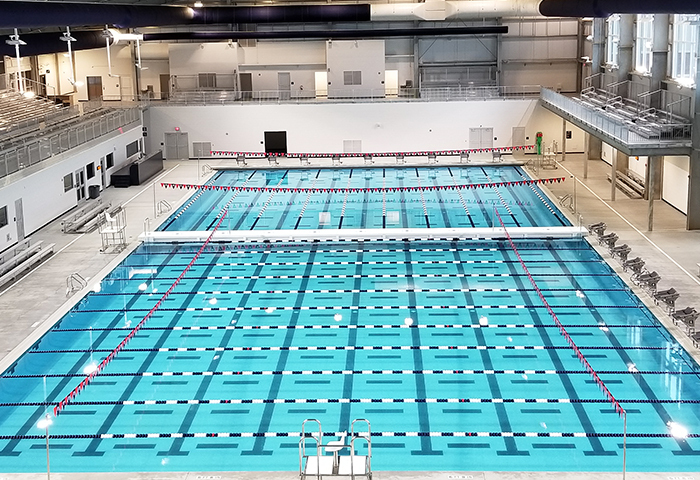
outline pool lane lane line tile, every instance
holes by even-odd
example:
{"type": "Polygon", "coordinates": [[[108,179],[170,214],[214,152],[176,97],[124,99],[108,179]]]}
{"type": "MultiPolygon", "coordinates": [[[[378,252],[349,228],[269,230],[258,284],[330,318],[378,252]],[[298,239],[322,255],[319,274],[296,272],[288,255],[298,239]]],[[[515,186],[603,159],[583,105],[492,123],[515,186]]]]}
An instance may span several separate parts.
{"type": "MultiPolygon", "coordinates": [[[[472,228],[476,227],[472,217],[469,211],[467,204],[462,194],[461,189],[456,189],[461,204],[469,221],[472,228]]],[[[450,167],[448,167],[448,171],[451,177],[453,183],[456,187],[457,182],[455,177],[450,167]]]]}
{"type": "MultiPolygon", "coordinates": [[[[275,410],[275,404],[270,403],[265,405],[259,422],[258,431],[264,432],[268,432],[275,410]]],[[[273,450],[265,450],[265,437],[258,437],[250,450],[241,451],[241,455],[272,455],[273,450]]],[[[270,385],[267,398],[277,398],[281,389],[282,375],[274,375],[270,385]]],[[[286,334],[281,346],[288,347],[292,346],[296,329],[290,328],[286,330],[286,334]]],[[[288,359],[288,352],[282,352],[278,358],[277,368],[280,370],[285,367],[288,359]]],[[[299,309],[294,310],[288,325],[292,327],[296,326],[299,319],[299,309]]],[[[298,306],[305,300],[303,295],[296,296],[296,305],[298,306]]],[[[315,253],[309,254],[309,261],[313,261],[315,253]]],[[[311,265],[307,265],[305,274],[309,272],[311,265]]],[[[302,283],[302,290],[306,287],[307,280],[302,283]]]]}
{"type": "MultiPolygon", "coordinates": [[[[303,218],[305,212],[308,207],[310,201],[313,194],[314,193],[310,190],[308,193],[304,203],[300,211],[294,226],[294,230],[298,229],[299,225],[303,218]]],[[[312,190],[314,188],[319,178],[320,170],[318,170],[311,187],[312,190]]]]}
{"type": "MultiPolygon", "coordinates": [[[[505,450],[497,451],[496,455],[519,456],[525,456],[530,455],[528,451],[519,449],[514,438],[504,438],[505,450]]],[[[502,404],[496,404],[496,415],[499,425],[502,430],[507,431],[511,429],[510,419],[505,408],[502,404]]],[[[487,375],[487,380],[491,397],[498,398],[502,396],[498,379],[493,375],[487,375]]],[[[491,358],[488,349],[479,349],[480,351],[482,364],[490,370],[492,365],[491,358]]],[[[477,345],[483,347],[487,344],[482,330],[474,330],[477,343],[477,345]]],[[[470,292],[463,292],[464,298],[466,302],[474,302],[470,292]]],[[[469,312],[472,317],[472,321],[479,322],[476,316],[476,312],[469,312]]],[[[455,259],[461,258],[459,253],[455,252],[453,254],[455,259]]],[[[457,267],[461,270],[463,266],[457,267]]]]}
{"type": "Polygon", "coordinates": [[[480,167],[487,179],[492,188],[495,192],[498,197],[502,207],[505,209],[515,223],[518,228],[521,224],[504,199],[497,185],[492,180],[488,174],[484,167],[480,167]]]}
{"type": "MultiPolygon", "coordinates": [[[[498,265],[512,263],[520,263],[516,260],[454,260],[450,261],[440,260],[416,260],[408,262],[395,260],[389,261],[366,261],[361,264],[366,265],[443,265],[448,264],[452,265],[457,264],[489,264],[498,265]]],[[[307,262],[219,262],[211,265],[227,267],[250,266],[302,266],[307,264],[307,262]]],[[[358,261],[320,261],[311,263],[313,265],[357,265],[358,261]]],[[[595,259],[585,260],[579,260],[573,259],[566,261],[571,264],[598,264],[601,262],[595,259]]],[[[557,265],[556,260],[528,260],[529,264],[545,264],[557,265]]],[[[173,264],[167,264],[168,268],[176,269],[187,266],[187,264],[173,264]]],[[[203,261],[196,266],[200,267],[209,266],[210,264],[203,261]]],[[[146,267],[149,265],[131,265],[131,267],[146,267]]]]}
{"type": "MultiPolygon", "coordinates": [[[[533,184],[529,184],[529,187],[550,212],[557,218],[562,225],[567,225],[570,223],[561,217],[561,216],[549,202],[540,194],[538,190],[533,184]]],[[[516,170],[523,179],[530,179],[520,167],[516,167],[516,170]]],[[[576,181],[576,179],[573,180],[576,181]]]]}
{"type": "MultiPolygon", "coordinates": [[[[430,431],[430,412],[425,404],[419,402],[417,415],[419,428],[424,431],[430,431]]],[[[411,455],[443,455],[443,451],[433,449],[432,443],[429,437],[421,437],[421,449],[411,451],[411,455]]],[[[427,393],[424,375],[414,375],[416,398],[424,397],[427,393]]],[[[418,348],[413,350],[413,362],[416,370],[423,370],[423,360],[420,348],[418,348]]],[[[420,330],[411,328],[412,346],[417,347],[421,346],[420,330]]],[[[409,275],[407,283],[409,287],[413,286],[412,268],[408,266],[407,273],[409,275]]],[[[415,304],[417,299],[414,293],[408,293],[408,297],[410,302],[415,304]]],[[[405,252],[406,260],[410,261],[411,256],[411,252],[405,252]]],[[[417,312],[413,309],[414,316],[417,312]]],[[[426,222],[428,220],[426,210],[426,222]]]]}
{"type": "MultiPolygon", "coordinates": [[[[179,211],[175,213],[162,225],[157,230],[165,231],[179,218],[204,194],[204,190],[200,190],[193,195],[188,203],[181,207],[179,211]]],[[[216,179],[221,176],[223,172],[219,172],[211,177],[204,185],[209,185],[215,183],[216,179]]]]}
{"type": "Polygon", "coordinates": [[[344,221],[348,200],[350,193],[350,186],[352,181],[352,177],[354,170],[350,169],[345,195],[343,199],[343,202],[340,215],[339,222],[337,228],[341,230],[344,221]]]}

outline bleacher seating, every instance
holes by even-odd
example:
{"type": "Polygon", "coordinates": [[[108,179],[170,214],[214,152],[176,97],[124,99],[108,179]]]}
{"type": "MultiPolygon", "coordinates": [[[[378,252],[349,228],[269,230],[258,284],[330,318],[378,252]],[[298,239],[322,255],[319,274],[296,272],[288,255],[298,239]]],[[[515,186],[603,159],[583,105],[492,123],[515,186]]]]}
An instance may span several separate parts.
{"type": "Polygon", "coordinates": [[[70,110],[41,97],[33,97],[29,98],[13,91],[5,91],[0,96],[0,137],[5,136],[11,133],[14,135],[29,130],[34,130],[40,128],[40,124],[50,124],[54,120],[64,120],[64,114],[70,110]]]}
{"type": "Polygon", "coordinates": [[[9,283],[17,279],[23,274],[52,254],[55,244],[44,245],[43,241],[33,242],[29,239],[25,239],[12,248],[0,255],[0,288],[9,283]]]}

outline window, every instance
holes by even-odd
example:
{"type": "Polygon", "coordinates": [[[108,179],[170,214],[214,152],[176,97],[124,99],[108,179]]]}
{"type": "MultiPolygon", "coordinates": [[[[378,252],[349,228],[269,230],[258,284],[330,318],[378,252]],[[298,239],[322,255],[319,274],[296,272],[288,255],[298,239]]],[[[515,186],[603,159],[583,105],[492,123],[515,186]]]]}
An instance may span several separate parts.
{"type": "Polygon", "coordinates": [[[606,64],[613,66],[618,66],[618,56],[620,36],[620,14],[613,14],[608,18],[607,23],[606,57],[606,64]]]}
{"type": "Polygon", "coordinates": [[[127,158],[131,157],[139,152],[139,144],[138,140],[131,143],[126,146],[126,154],[127,158]]]}
{"type": "Polygon", "coordinates": [[[199,85],[200,88],[216,88],[216,73],[198,73],[199,85]]]}
{"type": "Polygon", "coordinates": [[[95,176],[95,172],[94,161],[93,163],[87,164],[86,167],[86,171],[87,179],[90,179],[94,177],[95,176]]]}
{"type": "Polygon", "coordinates": [[[344,71],[344,85],[362,85],[362,71],[344,71]]]}
{"type": "Polygon", "coordinates": [[[111,153],[106,156],[106,168],[108,169],[113,167],[114,165],[114,158],[112,153],[111,153]]]}
{"type": "Polygon", "coordinates": [[[637,15],[637,31],[635,47],[636,53],[636,57],[635,70],[641,73],[649,73],[651,70],[651,66],[653,38],[653,15],[645,14],[643,15],[637,15]]]}
{"type": "Polygon", "coordinates": [[[67,192],[73,188],[73,174],[69,174],[64,177],[63,181],[64,185],[64,192],[67,192]]]}
{"type": "Polygon", "coordinates": [[[697,31],[698,27],[697,22],[700,21],[700,15],[674,15],[673,26],[672,67],[672,77],[681,83],[688,85],[694,84],[697,67],[697,31]]]}
{"type": "Polygon", "coordinates": [[[0,228],[4,227],[4,226],[8,225],[7,208],[7,206],[3,206],[0,210],[0,228]]]}

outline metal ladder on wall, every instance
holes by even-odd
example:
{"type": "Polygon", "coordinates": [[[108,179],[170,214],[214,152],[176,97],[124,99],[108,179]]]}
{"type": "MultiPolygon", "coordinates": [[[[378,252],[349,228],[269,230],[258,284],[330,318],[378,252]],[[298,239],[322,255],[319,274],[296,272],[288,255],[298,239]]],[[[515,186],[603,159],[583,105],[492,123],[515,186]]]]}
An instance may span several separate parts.
{"type": "MultiPolygon", "coordinates": [[[[370,480],[372,476],[371,467],[371,429],[369,421],[365,419],[355,419],[351,424],[349,443],[347,439],[347,432],[343,432],[340,436],[340,440],[334,440],[324,444],[321,423],[316,419],[307,419],[302,423],[301,436],[299,443],[299,470],[301,480],[309,478],[320,479],[324,477],[341,477],[353,479],[360,477],[370,480]],[[366,455],[356,455],[355,441],[366,444],[366,455]],[[306,424],[310,422],[316,424],[319,430],[307,433],[306,424]],[[350,454],[341,455],[342,450],[350,448],[350,454]],[[356,431],[356,426],[365,428],[361,431],[356,431]]],[[[358,445],[359,449],[363,445],[358,445]]]]}

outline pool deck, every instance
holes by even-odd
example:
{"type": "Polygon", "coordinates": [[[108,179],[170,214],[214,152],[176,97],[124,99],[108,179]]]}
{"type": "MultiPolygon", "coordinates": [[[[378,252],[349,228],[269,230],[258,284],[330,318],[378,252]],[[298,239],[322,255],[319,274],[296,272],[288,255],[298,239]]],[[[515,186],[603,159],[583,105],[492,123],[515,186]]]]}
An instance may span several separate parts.
{"type": "MultiPolygon", "coordinates": [[[[125,206],[128,220],[126,231],[129,244],[126,250],[118,254],[101,253],[101,240],[98,232],[74,235],[61,233],[60,217],[31,235],[32,239],[55,244],[55,254],[46,261],[0,293],[0,308],[3,320],[0,324],[0,371],[46,330],[86,292],[80,291],[66,298],[66,278],[75,272],[86,278],[89,287],[94,280],[107,273],[138,245],[138,239],[149,218],[151,230],[170,213],[155,217],[155,202],[165,200],[175,208],[191,195],[191,191],[153,187],[156,182],[185,183],[201,183],[201,168],[205,163],[214,166],[235,166],[235,159],[221,160],[165,162],[165,170],[145,185],[126,189],[108,188],[101,193],[104,201],[125,206]]],[[[588,178],[583,180],[583,155],[568,154],[567,159],[554,170],[539,170],[539,178],[548,178],[575,175],[581,181],[577,183],[576,202],[582,225],[602,221],[609,225],[606,233],[615,232],[620,236],[618,244],[626,243],[633,249],[630,258],[638,256],[644,259],[649,270],[656,270],[662,278],[658,289],[675,288],[682,294],[676,307],[700,306],[700,280],[697,266],[700,262],[700,231],[685,231],[685,215],[663,201],[655,201],[655,223],[653,233],[646,230],[648,205],[647,201],[630,199],[618,190],[616,202],[610,201],[611,188],[606,176],[611,167],[601,161],[589,161],[588,178]]],[[[621,479],[621,471],[616,473],[534,472],[375,472],[373,476],[379,480],[441,479],[486,480],[537,479],[621,479]]],[[[135,479],[207,479],[284,480],[299,477],[291,464],[289,472],[98,473],[51,473],[55,479],[74,479],[101,478],[118,480],[135,479]]],[[[700,352],[660,307],[654,305],[649,296],[634,285],[634,290],[699,363],[700,352]]],[[[631,480],[700,480],[700,473],[645,473],[631,472],[626,475],[631,480]]],[[[548,186],[551,200],[558,204],[557,198],[573,191],[573,180],[548,186]]],[[[400,167],[424,167],[466,166],[456,161],[429,163],[427,159],[408,162],[400,167]]],[[[609,254],[591,242],[626,282],[629,277],[609,254]]],[[[45,478],[46,474],[0,474],[0,480],[45,478]]],[[[365,168],[364,159],[345,159],[341,168],[365,168]]],[[[281,160],[277,168],[299,168],[299,159],[281,160]]],[[[249,167],[270,168],[266,159],[248,161],[249,167]]],[[[331,162],[312,159],[311,168],[329,167],[331,162]]],[[[373,167],[397,167],[393,159],[384,163],[377,160],[373,167]]],[[[494,165],[485,158],[482,163],[473,158],[469,165],[494,165]]],[[[579,223],[577,216],[567,212],[575,226],[579,223]]],[[[516,160],[526,160],[531,157],[516,156],[516,160]]]]}

